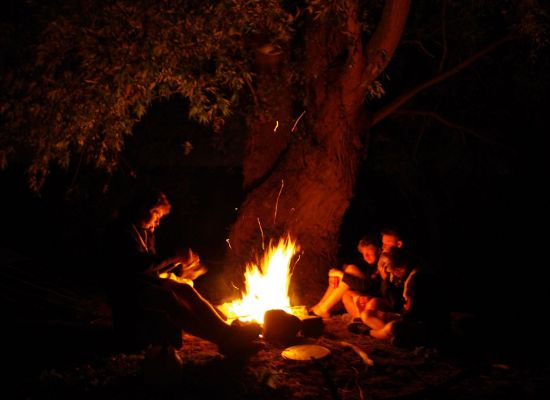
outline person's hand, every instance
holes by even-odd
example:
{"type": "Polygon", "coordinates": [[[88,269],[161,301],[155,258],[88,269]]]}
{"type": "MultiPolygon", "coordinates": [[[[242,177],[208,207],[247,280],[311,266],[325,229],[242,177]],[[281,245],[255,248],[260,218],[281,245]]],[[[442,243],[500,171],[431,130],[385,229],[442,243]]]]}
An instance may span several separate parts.
{"type": "Polygon", "coordinates": [[[174,256],[173,257],[165,258],[162,262],[155,266],[154,270],[159,274],[166,273],[173,273],[171,272],[177,273],[178,270],[181,270],[182,265],[185,260],[182,256],[174,256]]]}
{"type": "Polygon", "coordinates": [[[176,255],[177,256],[173,256],[166,259],[166,264],[174,266],[183,265],[187,262],[187,258],[186,256],[176,255]]]}
{"type": "Polygon", "coordinates": [[[340,270],[335,268],[331,268],[329,271],[329,277],[336,277],[340,279],[342,279],[344,275],[343,271],[340,270]]]}
{"type": "Polygon", "coordinates": [[[192,280],[178,276],[178,275],[171,272],[167,272],[159,274],[159,277],[165,279],[169,279],[173,281],[177,282],[181,284],[186,284],[192,287],[194,287],[194,283],[192,280]]]}
{"type": "Polygon", "coordinates": [[[191,280],[194,280],[207,272],[207,267],[200,263],[200,257],[190,249],[189,249],[187,254],[184,256],[184,260],[182,263],[182,268],[181,277],[191,280]]]}

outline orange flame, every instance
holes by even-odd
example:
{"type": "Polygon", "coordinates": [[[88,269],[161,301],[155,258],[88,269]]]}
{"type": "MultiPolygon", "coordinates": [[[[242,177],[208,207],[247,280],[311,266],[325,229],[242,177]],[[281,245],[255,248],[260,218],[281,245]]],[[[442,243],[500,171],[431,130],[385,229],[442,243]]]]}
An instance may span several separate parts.
{"type": "Polygon", "coordinates": [[[242,298],[219,306],[220,310],[231,319],[239,319],[243,321],[255,321],[263,324],[264,312],[273,309],[282,309],[291,313],[290,299],[288,293],[291,276],[290,265],[293,257],[299,250],[299,246],[288,236],[286,239],[281,238],[275,247],[270,244],[261,261],[260,266],[251,263],[246,266],[245,283],[242,298]]]}

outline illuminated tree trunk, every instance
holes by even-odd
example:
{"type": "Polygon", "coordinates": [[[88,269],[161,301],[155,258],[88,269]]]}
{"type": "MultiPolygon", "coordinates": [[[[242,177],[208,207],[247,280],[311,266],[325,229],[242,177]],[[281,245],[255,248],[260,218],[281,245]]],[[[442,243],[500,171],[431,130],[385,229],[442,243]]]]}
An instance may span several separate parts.
{"type": "Polygon", "coordinates": [[[249,191],[230,233],[231,249],[228,254],[228,263],[234,267],[253,260],[270,241],[287,235],[296,240],[301,249],[300,259],[293,271],[293,292],[297,302],[309,302],[309,296],[317,296],[326,283],[326,272],[336,260],[338,236],[343,216],[353,195],[354,185],[365,138],[368,133],[368,116],[363,110],[363,100],[373,82],[387,65],[401,37],[409,6],[409,0],[394,0],[387,2],[379,24],[367,45],[363,46],[356,11],[356,2],[347,2],[347,20],[342,24],[321,24],[312,20],[306,29],[303,59],[306,79],[305,86],[305,110],[297,110],[291,118],[290,88],[286,75],[284,55],[280,54],[277,62],[270,66],[260,63],[256,92],[258,111],[253,122],[243,169],[245,188],[249,191]],[[303,117],[296,123],[303,111],[303,117]]]}

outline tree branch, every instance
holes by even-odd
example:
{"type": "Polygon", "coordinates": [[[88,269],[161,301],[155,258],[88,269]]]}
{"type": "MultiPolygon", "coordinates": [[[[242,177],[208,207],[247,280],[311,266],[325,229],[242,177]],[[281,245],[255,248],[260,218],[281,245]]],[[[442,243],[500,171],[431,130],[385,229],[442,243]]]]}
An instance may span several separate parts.
{"type": "Polygon", "coordinates": [[[410,6],[410,0],[387,0],[385,4],[380,22],[369,41],[365,50],[367,62],[361,74],[361,82],[366,88],[382,73],[390,61],[401,38],[408,15],[410,6]]]}
{"type": "Polygon", "coordinates": [[[442,40],[442,43],[443,49],[440,61],[438,72],[442,72],[446,59],[447,51],[447,47],[446,24],[446,15],[447,1],[445,0],[443,2],[441,17],[442,40]]]}
{"type": "MultiPolygon", "coordinates": [[[[363,46],[361,38],[361,28],[358,15],[358,2],[347,2],[346,34],[350,39],[350,43],[348,44],[349,56],[347,64],[349,66],[344,70],[348,78],[341,81],[344,83],[343,92],[351,92],[359,89],[358,98],[363,98],[364,94],[364,90],[360,85],[363,66],[365,65],[363,46]]],[[[350,96],[354,99],[349,104],[352,108],[356,103],[357,99],[353,96],[350,96]]]]}
{"type": "Polygon", "coordinates": [[[422,43],[421,41],[417,40],[404,40],[400,43],[402,43],[402,45],[409,45],[418,46],[423,53],[424,53],[431,58],[435,58],[436,56],[428,51],[422,43]]]}
{"type": "Polygon", "coordinates": [[[512,150],[507,146],[499,142],[490,139],[469,128],[463,126],[449,120],[438,113],[433,111],[413,110],[396,110],[393,114],[402,115],[410,115],[423,116],[432,118],[436,120],[442,124],[451,128],[459,130],[467,133],[475,137],[480,140],[491,144],[497,146],[502,147],[508,150],[512,150]]]}
{"type": "Polygon", "coordinates": [[[374,113],[372,124],[375,125],[390,115],[416,95],[424,90],[437,84],[465,69],[481,58],[485,56],[498,48],[502,45],[512,40],[515,36],[510,34],[494,42],[482,50],[476,53],[467,59],[447,71],[437,75],[426,81],[414,87],[407,92],[404,93],[382,108],[374,113]]]}

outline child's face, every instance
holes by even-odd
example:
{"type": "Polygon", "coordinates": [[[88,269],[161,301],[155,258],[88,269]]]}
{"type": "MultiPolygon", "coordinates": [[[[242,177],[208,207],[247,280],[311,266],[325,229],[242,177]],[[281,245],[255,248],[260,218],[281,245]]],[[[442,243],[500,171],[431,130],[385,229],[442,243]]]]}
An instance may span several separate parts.
{"type": "Polygon", "coordinates": [[[371,244],[367,244],[369,245],[361,245],[358,247],[358,251],[362,254],[364,261],[368,263],[368,264],[372,264],[376,263],[378,254],[377,250],[375,246],[371,244]]]}
{"type": "Polygon", "coordinates": [[[403,243],[402,242],[397,236],[393,235],[383,234],[381,239],[382,243],[382,251],[386,251],[390,249],[392,247],[401,247],[403,243]]]}
{"type": "Polygon", "coordinates": [[[397,267],[388,266],[387,269],[388,272],[390,277],[390,281],[396,283],[404,281],[406,274],[407,270],[406,267],[401,266],[397,267]]]}

